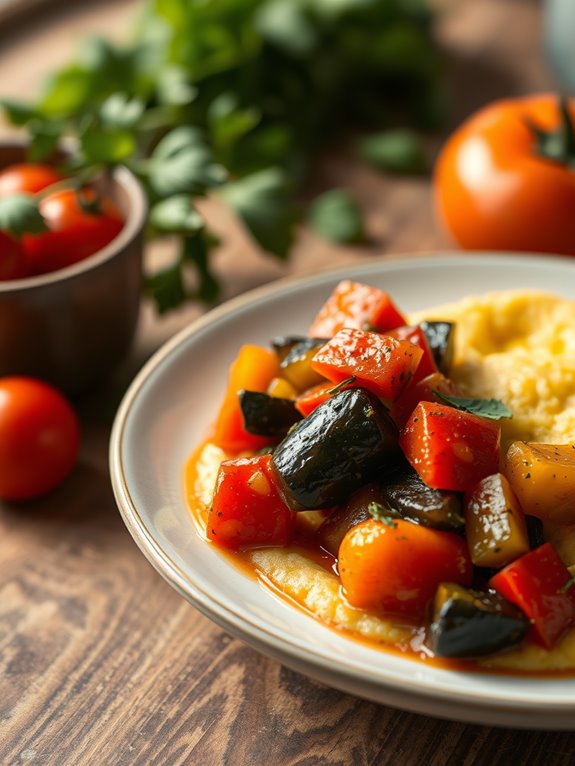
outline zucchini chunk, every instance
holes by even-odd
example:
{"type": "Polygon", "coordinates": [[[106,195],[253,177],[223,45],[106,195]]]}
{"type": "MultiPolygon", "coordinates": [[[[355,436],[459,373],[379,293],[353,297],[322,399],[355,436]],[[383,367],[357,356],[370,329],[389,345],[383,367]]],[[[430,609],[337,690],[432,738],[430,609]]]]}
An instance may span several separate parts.
{"type": "Polygon", "coordinates": [[[496,593],[469,590],[452,583],[442,583],[437,590],[434,604],[433,621],[430,627],[428,644],[436,656],[454,658],[472,658],[493,654],[519,644],[525,636],[531,623],[521,610],[496,593]]]}
{"type": "Polygon", "coordinates": [[[244,390],[240,390],[238,394],[245,430],[254,435],[270,437],[284,437],[292,426],[303,418],[291,400],[272,396],[266,393],[244,390]]]}
{"type": "Polygon", "coordinates": [[[318,384],[326,379],[312,367],[311,361],[317,351],[326,341],[320,338],[304,338],[293,344],[280,363],[280,370],[282,377],[286,379],[299,393],[318,384]]]}
{"type": "Polygon", "coordinates": [[[382,482],[380,491],[382,504],[394,509],[404,518],[415,523],[442,530],[460,530],[464,525],[462,495],[454,491],[438,490],[428,487],[413,468],[409,464],[405,464],[399,471],[386,480],[382,482]]]}
{"type": "Polygon", "coordinates": [[[454,352],[454,333],[455,327],[454,323],[446,321],[423,321],[418,324],[425,333],[427,340],[435,362],[439,371],[447,375],[450,369],[453,360],[454,352]]]}
{"type": "Polygon", "coordinates": [[[362,388],[352,388],[342,390],[320,405],[307,417],[295,426],[273,452],[272,469],[285,502],[294,511],[325,508],[343,504],[352,493],[371,480],[375,472],[395,463],[400,455],[397,428],[388,413],[387,409],[375,395],[362,388]]]}

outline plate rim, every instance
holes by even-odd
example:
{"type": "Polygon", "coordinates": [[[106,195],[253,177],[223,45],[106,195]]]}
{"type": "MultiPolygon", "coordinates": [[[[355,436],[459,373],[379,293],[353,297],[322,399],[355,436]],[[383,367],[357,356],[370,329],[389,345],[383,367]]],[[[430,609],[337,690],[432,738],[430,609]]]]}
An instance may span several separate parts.
{"type": "MultiPolygon", "coordinates": [[[[315,647],[309,647],[304,651],[297,641],[273,628],[265,629],[212,598],[190,579],[150,533],[131,496],[123,465],[122,453],[123,437],[128,417],[149,377],[167,362],[189,338],[214,323],[253,303],[294,290],[300,285],[309,287],[348,277],[359,279],[362,272],[410,270],[422,265],[446,266],[455,262],[484,266],[486,262],[508,266],[520,261],[543,265],[568,267],[569,260],[562,256],[510,253],[485,253],[463,254],[448,251],[386,258],[380,261],[371,260],[336,268],[283,278],[253,289],[227,301],[193,321],[165,342],[150,358],[135,376],[124,395],[116,414],[110,438],[109,457],[111,481],[117,505],[130,534],[149,562],[174,589],[207,617],[255,648],[289,665],[283,654],[301,663],[332,673],[334,669],[325,655],[315,647]]],[[[460,719],[481,722],[480,713],[495,709],[505,713],[522,715],[533,710],[534,702],[526,694],[520,699],[513,693],[506,693],[499,689],[495,699],[488,690],[460,691],[452,686],[436,687],[412,677],[407,685],[394,678],[370,678],[356,663],[338,658],[337,676],[385,691],[453,704],[465,703],[478,710],[478,717],[460,719]]],[[[545,705],[545,716],[575,712],[575,700],[538,699],[536,705],[545,705]]],[[[453,678],[462,672],[440,668],[441,673],[453,678]]],[[[534,680],[519,674],[513,674],[514,679],[534,680]]],[[[473,671],[474,676],[485,678],[491,675],[473,671]]],[[[398,662],[413,663],[407,658],[397,657],[398,662]]],[[[378,696],[363,695],[380,702],[378,696]]],[[[557,678],[551,680],[568,681],[574,680],[557,678]]]]}

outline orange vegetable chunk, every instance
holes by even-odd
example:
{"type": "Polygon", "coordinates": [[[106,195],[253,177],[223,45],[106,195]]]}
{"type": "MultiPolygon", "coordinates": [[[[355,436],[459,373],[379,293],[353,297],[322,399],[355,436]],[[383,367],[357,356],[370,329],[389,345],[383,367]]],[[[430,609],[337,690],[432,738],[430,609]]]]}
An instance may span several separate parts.
{"type": "Polygon", "coordinates": [[[344,327],[351,327],[357,329],[371,329],[382,332],[407,324],[405,320],[387,293],[376,288],[349,280],[343,280],[336,287],[313,321],[308,333],[312,337],[331,337],[344,327]]]}
{"type": "Polygon", "coordinates": [[[385,335],[345,327],[317,351],[312,360],[312,366],[322,375],[335,383],[339,383],[354,375],[356,385],[365,387],[384,399],[394,400],[412,378],[424,351],[407,340],[397,340],[385,335]]]}
{"type": "Polygon", "coordinates": [[[235,453],[245,450],[258,450],[272,443],[269,438],[256,436],[247,432],[244,427],[239,401],[238,392],[243,389],[259,392],[265,392],[273,379],[279,376],[279,363],[275,353],[257,345],[243,345],[231,366],[226,393],[215,423],[213,439],[215,443],[227,452],[235,453]]]}
{"type": "Polygon", "coordinates": [[[339,548],[338,568],[345,595],[350,604],[355,607],[418,618],[423,618],[440,582],[447,581],[466,586],[471,583],[472,569],[466,542],[456,534],[418,525],[396,518],[385,523],[375,519],[369,519],[349,529],[339,548]]]}

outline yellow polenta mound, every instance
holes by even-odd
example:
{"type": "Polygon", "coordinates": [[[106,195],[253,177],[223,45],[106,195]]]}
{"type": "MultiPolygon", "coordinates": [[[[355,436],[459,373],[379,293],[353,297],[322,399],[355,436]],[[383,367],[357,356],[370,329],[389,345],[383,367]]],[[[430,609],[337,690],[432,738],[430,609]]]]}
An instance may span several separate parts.
{"type": "Polygon", "coordinates": [[[472,396],[479,398],[495,398],[503,400],[513,412],[513,420],[501,421],[504,443],[516,439],[554,443],[567,443],[575,441],[575,302],[540,292],[523,290],[496,292],[469,298],[414,315],[410,320],[445,319],[456,323],[456,353],[450,377],[472,396]]]}

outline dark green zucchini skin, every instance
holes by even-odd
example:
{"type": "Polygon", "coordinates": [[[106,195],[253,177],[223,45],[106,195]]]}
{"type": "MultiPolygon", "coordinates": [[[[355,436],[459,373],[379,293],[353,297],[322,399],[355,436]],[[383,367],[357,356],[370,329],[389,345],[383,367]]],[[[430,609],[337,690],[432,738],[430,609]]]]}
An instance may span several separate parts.
{"type": "Polygon", "coordinates": [[[439,371],[446,375],[448,374],[453,360],[454,350],[454,333],[455,327],[454,323],[443,321],[424,321],[419,323],[425,334],[435,362],[439,371]]]}
{"type": "Polygon", "coordinates": [[[435,655],[450,658],[475,658],[490,655],[510,648],[520,643],[526,635],[530,624],[523,612],[496,593],[472,591],[450,583],[443,583],[439,588],[434,607],[434,618],[429,633],[428,645],[435,655]]]}
{"type": "Polygon", "coordinates": [[[351,388],[339,392],[323,403],[291,430],[274,451],[271,464],[281,493],[286,504],[294,511],[325,508],[344,503],[350,494],[368,482],[376,471],[381,471],[386,464],[393,464],[400,454],[397,429],[386,408],[375,395],[362,388],[351,388]]]}
{"type": "Polygon", "coordinates": [[[406,464],[380,484],[381,503],[397,510],[402,517],[415,523],[438,529],[456,531],[464,527],[462,496],[460,493],[433,489],[427,486],[411,466],[406,464]]]}
{"type": "Polygon", "coordinates": [[[244,390],[240,390],[238,395],[245,428],[249,433],[261,436],[283,438],[294,424],[301,420],[302,416],[291,400],[270,396],[265,393],[244,390]]]}

